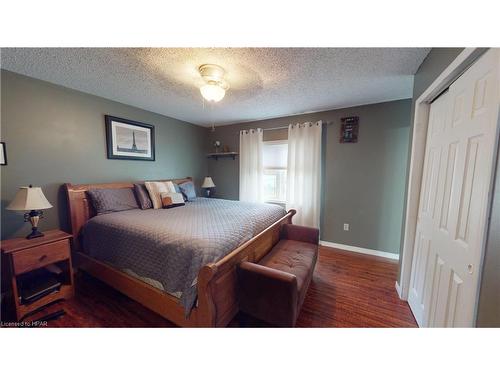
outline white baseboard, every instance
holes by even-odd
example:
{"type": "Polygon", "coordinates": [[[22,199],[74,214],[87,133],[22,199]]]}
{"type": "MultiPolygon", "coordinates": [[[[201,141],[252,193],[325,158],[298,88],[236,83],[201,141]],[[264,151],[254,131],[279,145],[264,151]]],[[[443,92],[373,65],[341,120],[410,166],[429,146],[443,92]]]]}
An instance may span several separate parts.
{"type": "Polygon", "coordinates": [[[381,251],[369,249],[353,246],[325,241],[320,241],[320,245],[333,248],[360,253],[376,256],[392,259],[399,260],[399,254],[392,253],[381,251]]]}

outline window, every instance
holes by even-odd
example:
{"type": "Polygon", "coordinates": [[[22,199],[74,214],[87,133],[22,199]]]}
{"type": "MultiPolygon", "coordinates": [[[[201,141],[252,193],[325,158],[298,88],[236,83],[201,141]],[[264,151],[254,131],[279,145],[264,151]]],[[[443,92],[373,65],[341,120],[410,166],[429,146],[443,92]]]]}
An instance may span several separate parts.
{"type": "Polygon", "coordinates": [[[263,152],[264,180],[264,197],[265,201],[270,202],[284,203],[286,199],[287,160],[288,154],[288,145],[287,141],[270,141],[268,142],[264,142],[263,152]]]}

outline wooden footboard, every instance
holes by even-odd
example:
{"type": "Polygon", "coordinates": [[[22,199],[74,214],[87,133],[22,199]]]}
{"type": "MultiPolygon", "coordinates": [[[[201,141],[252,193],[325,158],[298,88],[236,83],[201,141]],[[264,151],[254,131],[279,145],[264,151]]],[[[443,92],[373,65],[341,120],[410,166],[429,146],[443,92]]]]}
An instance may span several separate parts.
{"type": "MultiPolygon", "coordinates": [[[[184,327],[223,327],[227,325],[238,311],[236,267],[242,261],[256,262],[266,255],[279,240],[280,231],[283,224],[292,223],[292,218],[296,211],[291,209],[286,215],[215,263],[206,265],[199,271],[197,284],[198,292],[198,303],[187,318],[184,313],[184,309],[176,298],[142,281],[82,253],[78,238],[81,228],[91,217],[95,215],[86,195],[87,189],[112,188],[131,188],[134,183],[114,183],[110,184],[75,185],[65,184],[68,200],[72,231],[74,238],[73,249],[75,253],[75,266],[99,279],[179,326],[184,327]]],[[[179,183],[190,179],[171,180],[179,183]]]]}
{"type": "Polygon", "coordinates": [[[285,216],[239,247],[217,262],[212,264],[208,264],[201,269],[198,276],[198,297],[197,318],[202,326],[219,327],[223,327],[228,324],[238,311],[236,266],[243,261],[257,262],[269,252],[275,244],[279,241],[280,232],[282,224],[291,224],[293,215],[295,216],[296,210],[290,210],[285,216]]]}

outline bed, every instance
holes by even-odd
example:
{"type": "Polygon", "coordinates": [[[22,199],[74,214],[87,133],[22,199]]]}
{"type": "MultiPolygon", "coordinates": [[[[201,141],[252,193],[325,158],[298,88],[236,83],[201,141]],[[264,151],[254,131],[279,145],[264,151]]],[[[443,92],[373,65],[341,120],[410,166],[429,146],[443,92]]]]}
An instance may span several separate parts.
{"type": "MultiPolygon", "coordinates": [[[[291,222],[294,210],[288,212],[276,205],[259,205],[209,198],[198,198],[185,206],[164,210],[132,210],[96,216],[86,194],[88,189],[111,188],[131,188],[134,182],[122,183],[79,185],[65,184],[68,201],[72,232],[74,236],[73,248],[76,266],[110,285],[176,324],[185,327],[226,326],[238,311],[236,288],[236,265],[243,261],[258,261],[269,252],[279,238],[279,232],[282,224],[291,222]]],[[[192,178],[170,180],[179,184],[192,178]]]]}

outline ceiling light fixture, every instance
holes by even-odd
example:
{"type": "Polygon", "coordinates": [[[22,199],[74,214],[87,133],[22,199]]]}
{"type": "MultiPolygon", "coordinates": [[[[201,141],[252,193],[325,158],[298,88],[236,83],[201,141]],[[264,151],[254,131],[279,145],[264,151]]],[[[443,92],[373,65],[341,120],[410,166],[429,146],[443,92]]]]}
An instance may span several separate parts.
{"type": "Polygon", "coordinates": [[[217,65],[213,64],[204,64],[199,67],[199,71],[201,76],[206,83],[200,87],[200,92],[204,99],[210,102],[218,102],[224,98],[226,90],[229,89],[229,86],[223,77],[225,72],[224,69],[217,65]]]}
{"type": "Polygon", "coordinates": [[[208,101],[218,102],[218,101],[222,100],[225,95],[225,90],[216,83],[210,82],[200,87],[200,91],[203,97],[208,101]]]}

